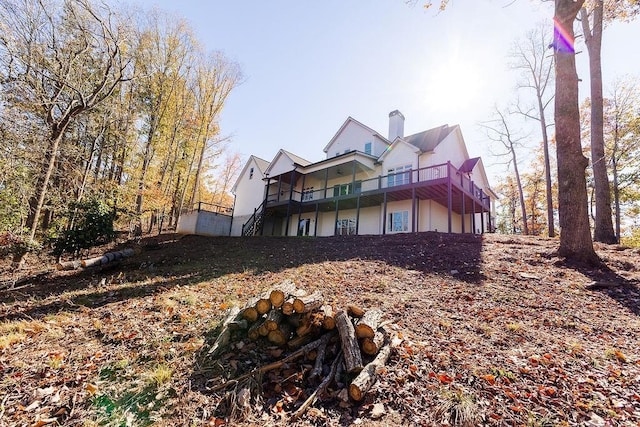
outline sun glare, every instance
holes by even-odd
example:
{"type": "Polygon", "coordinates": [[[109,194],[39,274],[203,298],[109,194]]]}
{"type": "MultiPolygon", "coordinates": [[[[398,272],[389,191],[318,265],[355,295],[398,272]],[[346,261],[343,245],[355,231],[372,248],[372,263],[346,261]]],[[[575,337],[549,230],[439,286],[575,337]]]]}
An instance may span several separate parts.
{"type": "Polygon", "coordinates": [[[482,83],[482,79],[477,68],[472,63],[461,60],[451,60],[436,66],[430,71],[427,68],[426,85],[426,102],[435,108],[449,110],[467,108],[479,98],[482,83]]]}

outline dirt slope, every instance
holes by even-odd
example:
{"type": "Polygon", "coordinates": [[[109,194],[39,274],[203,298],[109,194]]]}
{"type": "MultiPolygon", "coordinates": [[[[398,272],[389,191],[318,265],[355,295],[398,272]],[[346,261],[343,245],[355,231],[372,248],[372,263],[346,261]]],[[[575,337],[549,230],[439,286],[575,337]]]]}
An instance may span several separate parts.
{"type": "MultiPolygon", "coordinates": [[[[356,236],[324,238],[212,238],[165,235],[141,241],[141,253],[120,264],[81,272],[48,272],[14,290],[0,292],[0,425],[222,425],[224,395],[207,391],[213,378],[208,378],[202,357],[224,310],[288,278],[309,292],[318,289],[339,308],[348,302],[381,309],[401,328],[404,344],[396,351],[378,383],[362,404],[340,404],[328,395],[300,421],[301,425],[547,425],[640,426],[640,256],[636,250],[604,246],[596,248],[611,270],[567,266],[554,256],[555,240],[494,235],[480,236],[422,233],[381,237],[356,236]]],[[[254,402],[245,424],[277,425],[286,422],[287,414],[267,399],[254,402]]]]}

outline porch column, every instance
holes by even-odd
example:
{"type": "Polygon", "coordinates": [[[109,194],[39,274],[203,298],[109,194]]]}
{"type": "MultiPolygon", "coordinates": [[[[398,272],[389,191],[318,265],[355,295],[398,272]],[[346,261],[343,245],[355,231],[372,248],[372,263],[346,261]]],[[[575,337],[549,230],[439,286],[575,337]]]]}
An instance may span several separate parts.
{"type": "Polygon", "coordinates": [[[289,231],[291,212],[291,206],[293,193],[295,174],[295,168],[293,169],[291,173],[290,184],[290,188],[288,201],[287,206],[287,214],[286,221],[285,236],[289,236],[289,231]]]}
{"type": "Polygon", "coordinates": [[[491,213],[491,205],[490,198],[491,197],[487,196],[487,200],[489,205],[488,212],[488,231],[491,232],[492,232],[492,228],[491,213]]]}
{"type": "Polygon", "coordinates": [[[325,169],[325,181],[324,192],[324,196],[325,200],[327,198],[327,194],[328,178],[328,169],[329,168],[325,169]]]}
{"type": "Polygon", "coordinates": [[[447,183],[448,205],[448,233],[452,233],[452,186],[451,169],[451,165],[449,160],[447,163],[447,183]]]}
{"type": "Polygon", "coordinates": [[[352,192],[355,191],[356,166],[356,162],[354,159],[353,163],[352,174],[352,192]]]}
{"type": "Polygon", "coordinates": [[[465,207],[465,194],[463,190],[461,195],[462,199],[461,201],[462,201],[461,209],[462,209],[461,215],[462,221],[462,233],[464,234],[466,230],[465,223],[465,214],[466,216],[465,207]]]}
{"type": "Polygon", "coordinates": [[[315,218],[314,231],[314,237],[317,237],[318,222],[319,212],[319,203],[316,202],[315,218]]]}
{"type": "Polygon", "coordinates": [[[417,231],[416,226],[416,191],[415,187],[413,188],[412,189],[412,215],[411,228],[411,232],[414,233],[417,231]]]}
{"type": "MultiPolygon", "coordinates": [[[[269,193],[270,181],[271,177],[267,177],[267,186],[265,192],[265,198],[263,203],[262,214],[263,216],[266,215],[266,211],[267,207],[269,193]]],[[[260,236],[263,236],[264,230],[264,225],[265,219],[263,218],[261,222],[260,229],[260,236]]],[[[254,210],[254,221],[257,219],[255,215],[257,214],[254,210]]]]}
{"type": "Polygon", "coordinates": [[[387,206],[387,192],[385,192],[383,198],[383,211],[382,230],[382,234],[385,235],[386,233],[386,226],[387,206]]]}
{"type": "Polygon", "coordinates": [[[484,217],[485,219],[484,212],[483,192],[481,189],[480,193],[481,209],[481,233],[484,234],[485,232],[484,217]]]}
{"type": "Polygon", "coordinates": [[[337,234],[338,228],[337,222],[338,220],[339,210],[339,200],[336,199],[335,202],[335,213],[334,232],[334,236],[338,235],[337,234]]]}
{"type": "Polygon", "coordinates": [[[357,198],[357,203],[356,222],[356,235],[359,235],[359,226],[360,208],[360,195],[358,195],[357,198]]]}
{"type": "Polygon", "coordinates": [[[280,201],[280,197],[282,185],[282,175],[279,175],[278,180],[278,188],[277,197],[277,201],[280,201]]]}
{"type": "MultiPolygon", "coordinates": [[[[300,198],[299,208],[298,215],[298,222],[297,227],[299,227],[301,219],[302,207],[302,203],[304,194],[304,190],[305,182],[306,175],[303,175],[302,181],[302,185],[301,189],[300,198]]],[[[296,234],[297,236],[297,232],[296,230],[296,234]]]]}
{"type": "Polygon", "coordinates": [[[473,234],[476,234],[476,219],[475,214],[476,216],[476,211],[475,190],[474,193],[474,197],[472,200],[472,224],[473,234]]]}

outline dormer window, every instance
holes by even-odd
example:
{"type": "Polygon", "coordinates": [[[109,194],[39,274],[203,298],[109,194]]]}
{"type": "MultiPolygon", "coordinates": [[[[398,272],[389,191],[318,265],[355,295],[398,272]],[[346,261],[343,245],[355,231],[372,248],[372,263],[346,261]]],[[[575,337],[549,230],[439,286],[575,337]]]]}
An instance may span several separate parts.
{"type": "Polygon", "coordinates": [[[250,168],[250,172],[249,177],[250,181],[253,177],[254,173],[254,168],[252,168],[254,167],[250,168]]]}

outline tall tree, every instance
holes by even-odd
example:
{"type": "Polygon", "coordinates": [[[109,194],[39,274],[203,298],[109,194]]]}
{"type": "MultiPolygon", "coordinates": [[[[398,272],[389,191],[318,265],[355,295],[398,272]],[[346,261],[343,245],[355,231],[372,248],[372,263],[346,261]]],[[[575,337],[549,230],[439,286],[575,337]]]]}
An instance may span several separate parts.
{"type": "Polygon", "coordinates": [[[573,25],[585,0],[555,0],[554,21],[554,38],[553,42],[555,63],[556,87],[554,104],[555,110],[556,143],[558,179],[559,224],[561,229],[559,255],[576,261],[599,265],[600,261],[595,252],[591,238],[587,204],[587,196],[585,172],[589,160],[582,153],[578,96],[578,80],[576,68],[574,43],[575,35],[573,25]]]}
{"type": "Polygon", "coordinates": [[[607,171],[604,140],[603,92],[601,50],[604,25],[606,21],[616,19],[629,19],[640,12],[640,5],[637,0],[591,0],[583,5],[580,11],[580,18],[589,58],[591,104],[591,131],[591,155],[595,192],[596,211],[595,216],[594,241],[606,243],[616,243],[620,237],[614,233],[612,221],[610,186],[607,171]]]}
{"type": "Polygon", "coordinates": [[[501,145],[504,151],[496,155],[507,158],[507,165],[513,167],[515,179],[519,195],[521,216],[522,220],[522,231],[525,235],[529,234],[526,206],[524,198],[523,187],[518,164],[517,149],[522,143],[525,137],[518,135],[511,130],[506,117],[506,113],[495,107],[495,119],[482,125],[487,131],[488,138],[501,145]]]}
{"type": "Polygon", "coordinates": [[[44,160],[44,171],[38,179],[36,190],[30,201],[31,213],[29,222],[30,238],[34,238],[51,179],[56,167],[60,146],[67,130],[77,117],[105,101],[122,82],[128,80],[127,70],[129,62],[122,50],[127,34],[125,27],[121,25],[113,12],[105,4],[95,7],[85,0],[66,0],[61,4],[51,1],[0,0],[0,13],[3,17],[3,33],[0,37],[0,55],[3,59],[0,69],[0,80],[7,93],[11,93],[10,103],[21,106],[25,113],[45,124],[48,129],[48,145],[44,160]]]}
{"type": "Polygon", "coordinates": [[[553,199],[549,145],[548,126],[546,115],[546,110],[553,98],[551,91],[553,84],[553,57],[548,54],[548,48],[550,33],[546,25],[540,25],[528,32],[524,38],[515,42],[512,49],[511,56],[514,61],[512,67],[523,72],[523,80],[518,83],[519,89],[525,89],[533,91],[535,95],[536,106],[526,110],[520,109],[520,102],[517,104],[520,114],[539,123],[541,132],[544,161],[544,171],[546,190],[547,230],[549,237],[555,237],[553,199]]]}
{"type": "Polygon", "coordinates": [[[605,154],[611,170],[614,198],[616,235],[621,236],[621,202],[625,199],[636,199],[637,194],[640,187],[640,146],[638,142],[640,138],[640,87],[633,79],[617,80],[613,86],[610,95],[604,99],[605,154]]]}
{"type": "Polygon", "coordinates": [[[581,10],[581,22],[589,56],[591,103],[591,158],[594,182],[596,208],[595,213],[594,236],[595,241],[606,243],[615,243],[617,238],[613,230],[610,191],[604,148],[603,119],[603,98],[601,52],[604,5],[604,0],[594,0],[591,15],[593,19],[591,26],[587,11],[583,6],[581,10]]]}

